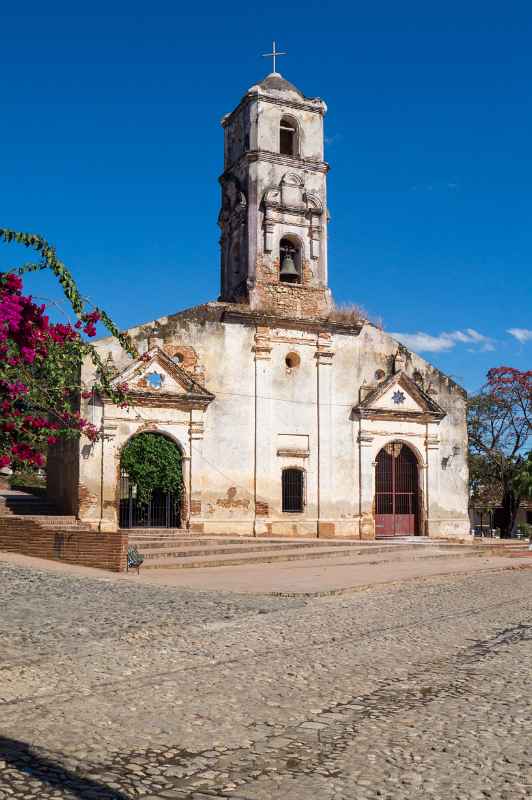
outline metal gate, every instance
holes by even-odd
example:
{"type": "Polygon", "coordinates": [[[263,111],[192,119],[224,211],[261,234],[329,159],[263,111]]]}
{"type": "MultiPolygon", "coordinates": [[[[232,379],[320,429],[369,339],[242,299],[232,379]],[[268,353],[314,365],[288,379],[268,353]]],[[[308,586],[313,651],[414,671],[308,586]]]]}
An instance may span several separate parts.
{"type": "Polygon", "coordinates": [[[376,471],[375,523],[377,536],[394,536],[415,535],[419,534],[419,480],[417,459],[409,447],[398,442],[394,442],[384,447],[377,456],[376,471]]]}
{"type": "Polygon", "coordinates": [[[136,496],[136,486],[132,484],[126,471],[121,468],[120,487],[120,500],[119,519],[121,528],[179,528],[181,524],[181,505],[180,496],[159,490],[154,491],[149,503],[141,503],[136,496]]]}

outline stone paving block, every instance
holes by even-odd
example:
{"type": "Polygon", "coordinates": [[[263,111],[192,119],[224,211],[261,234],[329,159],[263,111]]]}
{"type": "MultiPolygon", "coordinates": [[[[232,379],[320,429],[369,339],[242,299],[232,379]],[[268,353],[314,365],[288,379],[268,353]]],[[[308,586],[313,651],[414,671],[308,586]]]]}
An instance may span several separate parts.
{"type": "Polygon", "coordinates": [[[531,767],[529,674],[532,670],[532,576],[527,571],[465,578],[456,576],[421,585],[406,585],[330,599],[253,598],[116,583],[28,570],[0,565],[0,655],[2,671],[0,800],[131,800],[210,800],[231,797],[244,800],[378,800],[464,800],[527,797],[526,777],[531,767]]]}

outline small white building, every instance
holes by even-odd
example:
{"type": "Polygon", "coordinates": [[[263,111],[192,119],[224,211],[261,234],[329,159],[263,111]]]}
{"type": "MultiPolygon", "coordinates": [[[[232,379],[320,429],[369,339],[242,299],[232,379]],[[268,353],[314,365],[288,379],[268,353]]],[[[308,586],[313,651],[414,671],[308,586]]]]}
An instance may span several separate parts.
{"type": "MultiPolygon", "coordinates": [[[[128,331],[145,359],[133,363],[112,338],[98,342],[102,358],[116,370],[116,381],[129,383],[134,404],[123,410],[98,397],[82,402],[82,413],[103,429],[104,439],[96,444],[64,444],[49,460],[49,487],[54,499],[94,528],[106,531],[135,524],[178,527],[205,533],[373,538],[380,535],[468,537],[466,394],[457,384],[367,320],[334,311],[327,275],[327,166],[323,154],[325,102],[308,98],[276,72],[248,90],[234,111],[224,117],[225,157],[221,185],[221,299],[147,323],[128,331]],[[120,465],[123,446],[142,431],[168,437],[180,451],[184,470],[181,498],[159,497],[152,509],[137,509],[134,489],[120,465]]],[[[83,379],[90,384],[92,367],[86,364],[83,379]]]]}

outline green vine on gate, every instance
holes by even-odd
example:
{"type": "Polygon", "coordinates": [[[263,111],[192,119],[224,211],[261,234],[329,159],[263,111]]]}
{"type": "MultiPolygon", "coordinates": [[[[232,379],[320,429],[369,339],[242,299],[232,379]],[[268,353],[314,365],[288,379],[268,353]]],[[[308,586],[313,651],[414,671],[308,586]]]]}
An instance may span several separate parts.
{"type": "Polygon", "coordinates": [[[151,433],[142,433],[130,440],[122,451],[121,464],[128,474],[131,482],[137,486],[137,499],[143,503],[149,503],[155,489],[178,495],[182,490],[182,461],[181,454],[177,446],[165,436],[151,433]]]}

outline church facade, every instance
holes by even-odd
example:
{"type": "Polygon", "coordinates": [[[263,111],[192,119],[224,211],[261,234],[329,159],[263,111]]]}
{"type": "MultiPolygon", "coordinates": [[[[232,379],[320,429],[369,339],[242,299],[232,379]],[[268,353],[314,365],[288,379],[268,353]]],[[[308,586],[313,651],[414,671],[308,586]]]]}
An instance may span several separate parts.
{"type": "MultiPolygon", "coordinates": [[[[339,313],[334,307],[328,283],[327,244],[327,163],[323,160],[325,102],[307,97],[276,72],[248,90],[234,111],[223,118],[225,150],[221,189],[221,294],[219,300],[132,328],[129,332],[143,358],[133,363],[112,338],[97,343],[102,357],[114,371],[117,382],[129,384],[132,405],[124,410],[97,396],[82,401],[82,413],[103,431],[103,441],[59,454],[63,470],[51,469],[51,489],[63,508],[103,532],[136,525],[177,527],[208,534],[274,535],[370,538],[407,535],[462,538],[469,535],[467,479],[466,394],[456,383],[373,324],[354,313],[339,313]],[[135,489],[121,465],[122,449],[140,432],[169,438],[179,450],[184,480],[179,498],[160,496],[159,505],[141,513],[135,503],[135,489]]],[[[83,379],[91,384],[91,365],[85,365],[83,379]]]]}

